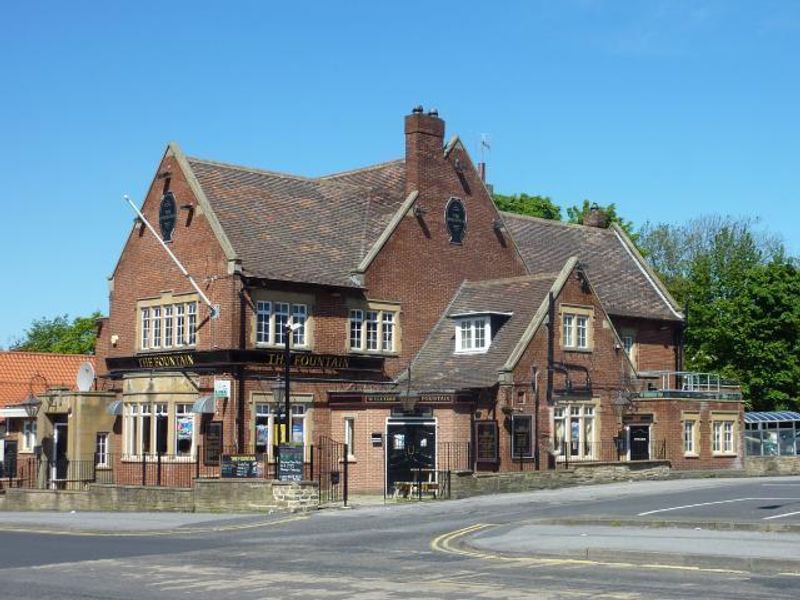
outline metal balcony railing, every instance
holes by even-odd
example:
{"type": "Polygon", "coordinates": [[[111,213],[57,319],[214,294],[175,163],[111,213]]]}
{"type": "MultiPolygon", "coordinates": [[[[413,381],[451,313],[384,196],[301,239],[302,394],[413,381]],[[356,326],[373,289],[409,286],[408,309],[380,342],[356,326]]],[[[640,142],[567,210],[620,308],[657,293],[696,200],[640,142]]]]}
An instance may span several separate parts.
{"type": "Polygon", "coordinates": [[[736,400],[741,399],[741,389],[737,383],[723,378],[718,373],[710,373],[683,371],[665,371],[641,371],[638,375],[642,388],[637,395],[642,398],[709,398],[726,400],[736,400]]]}

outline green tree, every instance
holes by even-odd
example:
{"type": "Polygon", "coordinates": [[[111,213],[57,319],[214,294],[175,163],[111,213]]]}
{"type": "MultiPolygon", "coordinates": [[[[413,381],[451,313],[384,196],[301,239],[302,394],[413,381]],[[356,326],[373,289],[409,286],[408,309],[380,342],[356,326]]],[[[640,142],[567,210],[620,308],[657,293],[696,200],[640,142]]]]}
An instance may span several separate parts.
{"type": "Polygon", "coordinates": [[[527,194],[523,193],[521,194],[509,195],[493,194],[493,199],[499,210],[547,219],[560,221],[562,217],[560,207],[552,202],[551,197],[535,195],[531,196],[527,194]]]}
{"type": "Polygon", "coordinates": [[[66,314],[55,317],[51,319],[46,318],[36,319],[26,331],[24,337],[13,344],[11,350],[24,351],[59,353],[86,354],[95,353],[95,323],[97,318],[101,317],[101,312],[96,312],[87,317],[76,317],[71,322],[66,314]]]}

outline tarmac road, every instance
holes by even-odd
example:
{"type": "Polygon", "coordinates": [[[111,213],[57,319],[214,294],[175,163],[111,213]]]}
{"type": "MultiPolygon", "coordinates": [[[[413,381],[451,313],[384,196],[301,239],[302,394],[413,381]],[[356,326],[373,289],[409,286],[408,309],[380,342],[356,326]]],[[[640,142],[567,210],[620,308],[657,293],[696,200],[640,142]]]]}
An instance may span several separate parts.
{"type": "Polygon", "coordinates": [[[515,598],[797,598],[800,569],[800,522],[794,513],[800,505],[800,478],[665,481],[590,486],[444,502],[367,506],[346,510],[327,510],[308,516],[170,515],[18,513],[0,513],[0,597],[29,598],[515,598]],[[682,527],[666,527],[667,516],[682,527]],[[613,519],[624,526],[611,528],[613,519]],[[761,532],[764,527],[783,531],[761,532]],[[733,525],[748,531],[728,530],[733,525]]]}

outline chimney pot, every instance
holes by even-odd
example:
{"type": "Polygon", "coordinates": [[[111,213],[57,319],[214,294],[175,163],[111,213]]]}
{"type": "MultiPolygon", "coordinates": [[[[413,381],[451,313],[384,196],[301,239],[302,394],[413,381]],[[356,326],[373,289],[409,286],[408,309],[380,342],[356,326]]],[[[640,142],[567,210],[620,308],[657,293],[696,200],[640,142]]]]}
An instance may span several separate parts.
{"type": "Polygon", "coordinates": [[[412,110],[412,114],[423,114],[424,112],[423,106],[421,105],[416,105],[412,110]]]}
{"type": "Polygon", "coordinates": [[[435,108],[433,108],[429,110],[428,115],[438,117],[438,110],[435,108]]]}

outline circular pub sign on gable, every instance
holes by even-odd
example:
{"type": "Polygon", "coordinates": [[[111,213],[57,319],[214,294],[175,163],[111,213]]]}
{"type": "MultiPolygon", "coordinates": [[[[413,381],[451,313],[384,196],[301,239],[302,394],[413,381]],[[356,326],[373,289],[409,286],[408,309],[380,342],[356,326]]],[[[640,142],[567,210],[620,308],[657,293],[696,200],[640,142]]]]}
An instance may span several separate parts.
{"type": "Polygon", "coordinates": [[[172,192],[166,192],[163,196],[161,200],[159,212],[159,223],[162,239],[166,242],[170,242],[175,228],[177,208],[175,199],[172,192]]]}
{"type": "Polygon", "coordinates": [[[445,218],[446,224],[450,237],[450,242],[454,244],[462,244],[465,233],[467,221],[465,207],[461,199],[455,197],[451,197],[448,202],[445,209],[445,218]]]}

